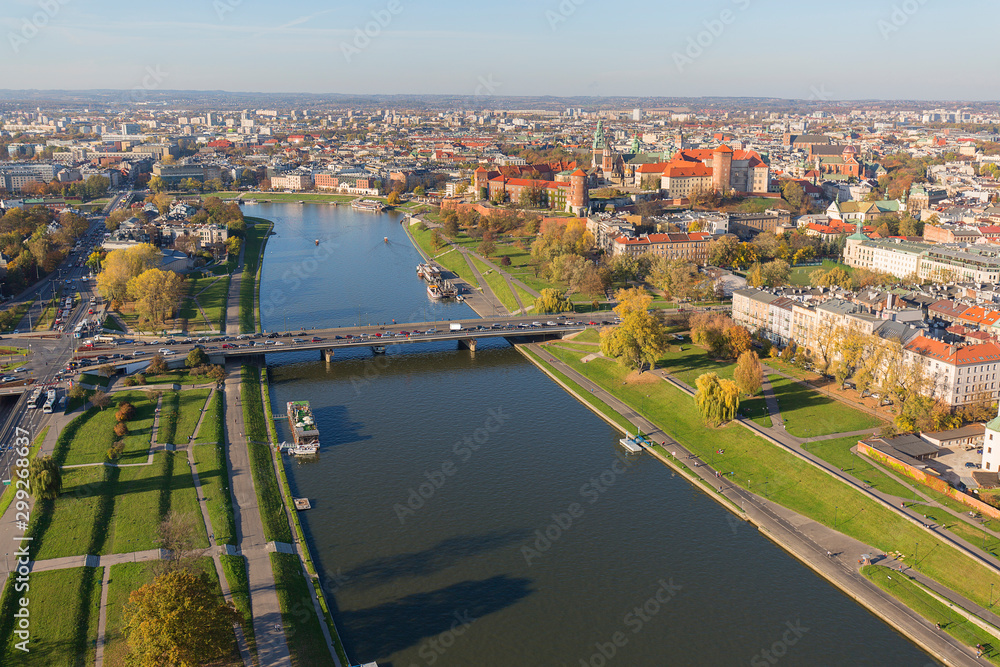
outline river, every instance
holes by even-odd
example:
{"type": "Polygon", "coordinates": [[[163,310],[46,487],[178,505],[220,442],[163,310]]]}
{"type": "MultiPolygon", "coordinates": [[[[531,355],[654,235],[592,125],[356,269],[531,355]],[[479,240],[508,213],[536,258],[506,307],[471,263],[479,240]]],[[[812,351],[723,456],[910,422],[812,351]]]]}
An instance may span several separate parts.
{"type": "MultiPolygon", "coordinates": [[[[268,356],[274,413],[283,414],[285,400],[311,400],[324,448],[317,462],[288,466],[293,494],[310,498],[314,508],[301,516],[348,654],[356,662],[378,659],[380,667],[446,666],[717,665],[935,665],[921,650],[661,464],[649,458],[625,459],[616,445],[619,434],[557,386],[505,342],[483,340],[474,354],[449,343],[391,347],[384,357],[362,349],[340,352],[329,365],[314,352],[268,356]]],[[[330,326],[469,317],[466,305],[430,302],[413,268],[420,260],[394,215],[356,212],[342,206],[261,204],[245,206],[245,213],[274,220],[276,233],[267,244],[261,288],[263,328],[330,326]]]]}

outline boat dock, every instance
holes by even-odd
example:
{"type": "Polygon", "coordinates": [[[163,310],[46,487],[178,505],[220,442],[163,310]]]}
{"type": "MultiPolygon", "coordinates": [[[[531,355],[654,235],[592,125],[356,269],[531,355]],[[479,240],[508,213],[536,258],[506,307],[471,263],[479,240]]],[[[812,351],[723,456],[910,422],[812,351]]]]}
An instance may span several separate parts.
{"type": "Polygon", "coordinates": [[[294,454],[314,454],[318,452],[320,444],[318,431],[308,401],[288,401],[287,406],[287,413],[294,443],[288,450],[294,454]]]}
{"type": "Polygon", "coordinates": [[[311,509],[311,504],[308,498],[293,498],[294,506],[297,511],[303,511],[311,509]]]}
{"type": "Polygon", "coordinates": [[[626,432],[626,437],[619,440],[619,444],[630,454],[639,454],[643,452],[645,448],[651,446],[649,442],[641,435],[631,436],[626,432]]]}

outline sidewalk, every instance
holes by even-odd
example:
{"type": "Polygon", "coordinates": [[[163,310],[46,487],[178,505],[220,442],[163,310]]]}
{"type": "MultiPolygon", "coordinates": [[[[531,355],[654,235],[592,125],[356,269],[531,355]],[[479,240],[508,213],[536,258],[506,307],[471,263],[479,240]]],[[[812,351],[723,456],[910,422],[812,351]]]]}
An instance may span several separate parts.
{"type": "Polygon", "coordinates": [[[679,471],[701,488],[701,479],[743,510],[744,515],[777,543],[867,608],[910,636],[935,655],[949,664],[979,665],[971,649],[959,645],[949,636],[867,580],[856,568],[857,558],[862,554],[877,554],[881,552],[786,508],[775,504],[734,484],[725,478],[716,478],[716,471],[626,404],[558,359],[546,353],[538,344],[533,343],[526,346],[562,373],[626,418],[649,439],[663,446],[670,455],[666,457],[652,450],[647,451],[669,465],[671,457],[682,460],[694,472],[679,471]]]}

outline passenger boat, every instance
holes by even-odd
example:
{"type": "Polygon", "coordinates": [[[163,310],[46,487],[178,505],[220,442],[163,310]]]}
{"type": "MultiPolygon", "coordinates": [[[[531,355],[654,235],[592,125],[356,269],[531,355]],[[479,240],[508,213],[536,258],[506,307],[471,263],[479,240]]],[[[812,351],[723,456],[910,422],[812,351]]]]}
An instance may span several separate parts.
{"type": "Polygon", "coordinates": [[[287,406],[287,412],[294,442],[287,450],[293,454],[314,454],[318,452],[320,444],[318,431],[308,401],[288,401],[287,406]]]}
{"type": "Polygon", "coordinates": [[[351,202],[351,207],[356,210],[361,210],[379,212],[383,211],[386,207],[382,202],[375,200],[361,199],[363,200],[355,200],[351,202]]]}
{"type": "Polygon", "coordinates": [[[430,283],[427,288],[428,295],[433,299],[441,299],[443,295],[440,286],[436,283],[430,283]]]}

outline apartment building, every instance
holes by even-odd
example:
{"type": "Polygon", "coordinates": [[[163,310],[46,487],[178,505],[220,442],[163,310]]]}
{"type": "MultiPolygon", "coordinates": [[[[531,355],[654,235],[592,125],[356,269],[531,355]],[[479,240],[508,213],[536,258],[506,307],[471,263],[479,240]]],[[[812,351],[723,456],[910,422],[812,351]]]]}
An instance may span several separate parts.
{"type": "Polygon", "coordinates": [[[634,256],[639,256],[648,253],[670,259],[685,259],[701,265],[707,263],[709,246],[713,238],[710,234],[703,232],[677,233],[649,234],[633,238],[623,237],[616,238],[612,245],[612,255],[627,254],[634,256]]]}

